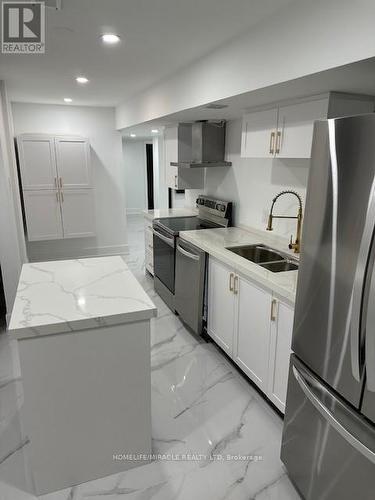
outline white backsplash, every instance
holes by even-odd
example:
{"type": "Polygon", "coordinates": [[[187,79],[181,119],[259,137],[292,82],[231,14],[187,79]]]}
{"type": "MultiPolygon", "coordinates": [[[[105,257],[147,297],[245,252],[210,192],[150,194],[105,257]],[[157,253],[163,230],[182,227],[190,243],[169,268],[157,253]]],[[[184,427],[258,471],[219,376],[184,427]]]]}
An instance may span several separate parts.
{"type": "MultiPolygon", "coordinates": [[[[276,194],[285,189],[291,189],[297,191],[305,202],[306,190],[310,161],[305,159],[273,159],[263,158],[253,159],[241,158],[240,154],[241,146],[241,132],[242,120],[238,119],[227,123],[226,159],[232,162],[232,167],[212,168],[206,169],[205,194],[225,200],[234,201],[234,225],[252,227],[262,230],[266,228],[268,216],[272,201],[276,194]]],[[[291,195],[280,198],[275,206],[274,214],[279,215],[297,215],[298,207],[297,199],[291,195]]],[[[275,233],[288,238],[296,233],[296,220],[274,220],[274,227],[275,233]]],[[[185,203],[187,207],[194,206],[196,197],[204,190],[186,190],[185,203]]]]}

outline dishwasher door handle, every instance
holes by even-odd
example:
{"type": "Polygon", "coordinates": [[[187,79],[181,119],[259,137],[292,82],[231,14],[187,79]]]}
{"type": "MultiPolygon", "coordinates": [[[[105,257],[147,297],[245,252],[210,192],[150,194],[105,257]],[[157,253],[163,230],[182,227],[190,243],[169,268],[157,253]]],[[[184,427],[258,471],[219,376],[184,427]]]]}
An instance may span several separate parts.
{"type": "Polygon", "coordinates": [[[188,258],[193,259],[191,260],[199,261],[200,257],[200,256],[189,252],[184,249],[178,244],[177,247],[177,251],[188,258]]]}
{"type": "Polygon", "coordinates": [[[153,234],[169,245],[172,246],[174,246],[174,238],[169,238],[166,236],[165,236],[158,231],[154,229],[153,230],[153,234]]]}

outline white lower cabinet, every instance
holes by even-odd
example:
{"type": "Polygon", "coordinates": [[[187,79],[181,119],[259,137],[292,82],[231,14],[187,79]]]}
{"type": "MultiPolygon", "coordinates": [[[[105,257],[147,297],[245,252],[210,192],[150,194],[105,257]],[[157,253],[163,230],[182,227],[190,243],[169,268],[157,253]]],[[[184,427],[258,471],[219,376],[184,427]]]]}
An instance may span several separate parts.
{"type": "Polygon", "coordinates": [[[59,239],[63,238],[63,231],[61,215],[61,211],[58,191],[46,190],[34,190],[32,191],[23,191],[23,197],[27,229],[28,241],[59,239]]]}
{"type": "Polygon", "coordinates": [[[208,290],[208,320],[207,331],[210,336],[236,363],[276,406],[280,411],[284,412],[285,408],[294,312],[293,308],[275,298],[271,292],[266,291],[247,279],[241,276],[232,269],[216,259],[210,258],[209,263],[208,290]]]}
{"type": "Polygon", "coordinates": [[[289,360],[291,352],[292,333],[293,329],[294,309],[280,301],[274,300],[274,320],[271,325],[269,372],[268,387],[267,395],[277,408],[284,413],[287,389],[289,366],[289,360]]]}
{"type": "Polygon", "coordinates": [[[237,305],[238,309],[237,316],[238,320],[236,340],[236,346],[234,354],[234,359],[236,362],[259,388],[267,393],[269,351],[270,347],[270,314],[272,299],[272,295],[257,287],[240,277],[237,280],[239,284],[237,305]]]}
{"type": "Polygon", "coordinates": [[[220,262],[210,259],[209,264],[208,293],[208,333],[226,353],[227,352],[231,357],[233,353],[233,343],[235,323],[234,319],[235,317],[234,277],[234,273],[226,266],[220,262]]]}
{"type": "Polygon", "coordinates": [[[69,190],[65,189],[59,193],[61,201],[61,207],[63,226],[64,238],[90,237],[95,235],[94,201],[92,191],[91,189],[73,189],[69,190]]]}

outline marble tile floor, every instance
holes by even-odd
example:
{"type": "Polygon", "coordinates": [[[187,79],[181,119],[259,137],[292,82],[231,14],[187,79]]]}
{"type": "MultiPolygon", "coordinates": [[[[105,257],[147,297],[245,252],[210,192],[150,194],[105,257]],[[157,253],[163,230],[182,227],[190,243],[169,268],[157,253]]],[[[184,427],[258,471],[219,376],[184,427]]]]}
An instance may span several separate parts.
{"type": "Polygon", "coordinates": [[[151,347],[152,379],[152,420],[153,452],[164,456],[147,465],[61,491],[42,496],[41,500],[180,500],[295,500],[299,499],[285,472],[279,458],[282,422],[280,417],[226,359],[215,345],[202,342],[190,334],[183,325],[154,292],[152,279],[144,274],[143,218],[131,215],[128,219],[130,252],[124,258],[158,308],[158,317],[152,320],[151,347]]]}

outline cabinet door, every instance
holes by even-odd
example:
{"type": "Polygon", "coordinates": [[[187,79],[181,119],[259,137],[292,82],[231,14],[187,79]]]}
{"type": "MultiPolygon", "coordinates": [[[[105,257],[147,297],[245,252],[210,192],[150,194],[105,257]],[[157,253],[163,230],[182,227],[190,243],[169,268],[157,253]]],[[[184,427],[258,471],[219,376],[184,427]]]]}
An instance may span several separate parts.
{"type": "Polygon", "coordinates": [[[327,118],[328,106],[328,99],[322,99],[285,106],[279,108],[277,137],[276,146],[276,157],[281,158],[311,158],[311,152],[314,122],[316,120],[327,118]]]}
{"type": "Polygon", "coordinates": [[[22,190],[31,190],[52,189],[56,188],[57,177],[55,155],[54,139],[51,137],[27,136],[22,136],[17,139],[22,186],[22,190]]]}
{"type": "Polygon", "coordinates": [[[85,237],[94,236],[95,233],[93,189],[84,189],[80,190],[76,189],[71,190],[64,190],[60,192],[61,200],[61,205],[63,225],[64,238],[85,237]]]}
{"type": "Polygon", "coordinates": [[[272,299],[271,294],[257,287],[243,278],[239,278],[238,301],[238,312],[237,316],[238,320],[235,355],[235,361],[251,379],[255,383],[265,392],[267,392],[270,335],[271,319],[270,319],[272,299]]]}
{"type": "Polygon", "coordinates": [[[215,260],[210,258],[209,263],[208,292],[208,324],[207,330],[209,335],[216,341],[219,346],[231,356],[233,352],[234,322],[234,307],[235,303],[233,289],[233,285],[234,273],[225,265],[215,260]]]}
{"type": "Polygon", "coordinates": [[[75,189],[91,187],[91,176],[89,156],[89,144],[87,140],[74,138],[55,138],[57,169],[60,186],[66,189],[75,189]]]}
{"type": "Polygon", "coordinates": [[[50,190],[39,190],[37,191],[24,191],[23,194],[27,231],[27,236],[29,241],[61,239],[63,235],[59,196],[58,191],[50,190]]]}
{"type": "Polygon", "coordinates": [[[285,407],[287,389],[289,366],[289,360],[291,352],[291,346],[294,315],[294,309],[281,302],[275,301],[274,319],[272,322],[271,331],[270,354],[269,375],[268,396],[272,402],[276,405],[278,409],[284,413],[285,407]]]}
{"type": "Polygon", "coordinates": [[[268,110],[249,113],[243,117],[242,141],[241,150],[241,157],[258,158],[274,157],[275,151],[275,146],[277,122],[278,111],[276,107],[268,110]]]}

